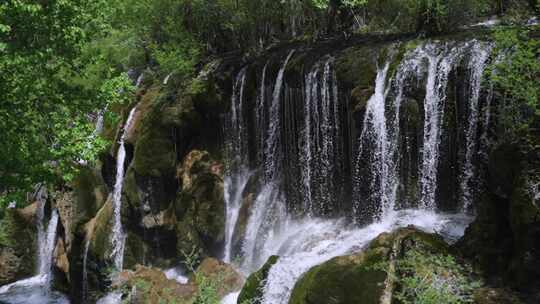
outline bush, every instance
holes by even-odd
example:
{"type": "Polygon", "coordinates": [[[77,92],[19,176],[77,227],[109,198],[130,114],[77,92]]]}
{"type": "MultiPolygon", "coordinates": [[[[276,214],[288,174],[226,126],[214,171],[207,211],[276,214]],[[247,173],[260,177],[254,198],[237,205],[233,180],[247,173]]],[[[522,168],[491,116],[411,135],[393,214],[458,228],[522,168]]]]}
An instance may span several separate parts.
{"type": "Polygon", "coordinates": [[[411,250],[406,253],[404,257],[398,260],[396,265],[397,275],[396,280],[399,288],[395,296],[397,300],[404,304],[450,304],[473,303],[473,290],[481,286],[479,282],[472,280],[469,276],[470,270],[456,262],[452,256],[438,255],[427,255],[416,250],[411,250]]]}

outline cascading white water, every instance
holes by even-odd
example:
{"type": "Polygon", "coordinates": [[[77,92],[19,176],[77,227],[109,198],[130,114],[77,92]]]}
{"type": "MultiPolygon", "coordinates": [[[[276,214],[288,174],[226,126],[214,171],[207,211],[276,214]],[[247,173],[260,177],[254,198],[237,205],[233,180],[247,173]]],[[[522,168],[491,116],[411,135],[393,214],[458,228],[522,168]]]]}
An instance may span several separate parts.
{"type": "Polygon", "coordinates": [[[251,211],[247,225],[242,247],[242,254],[243,258],[241,268],[248,271],[261,264],[261,256],[257,253],[265,246],[265,240],[278,230],[281,222],[287,217],[281,191],[278,184],[278,180],[281,174],[281,156],[279,145],[281,141],[280,119],[281,103],[281,95],[284,73],[288,63],[294,53],[293,49],[288,55],[282,65],[278,73],[273,91],[272,100],[269,113],[269,128],[264,149],[264,175],[265,183],[263,188],[259,193],[256,198],[251,211]]]}
{"type": "Polygon", "coordinates": [[[225,240],[225,251],[223,260],[228,263],[231,263],[232,253],[232,241],[234,232],[242,205],[242,195],[249,180],[251,174],[247,169],[243,169],[242,171],[226,177],[224,181],[224,191],[226,206],[225,240]]]}
{"type": "Polygon", "coordinates": [[[462,52],[463,46],[455,47],[449,52],[446,51],[448,47],[446,44],[441,52],[439,45],[429,44],[425,46],[425,54],[428,60],[426,91],[426,95],[424,101],[424,126],[422,156],[420,175],[420,182],[421,204],[423,208],[435,210],[436,206],[435,201],[437,186],[437,179],[439,156],[439,148],[441,140],[442,130],[442,124],[444,117],[444,108],[446,99],[448,78],[454,64],[458,57],[462,52]]]}
{"type": "Polygon", "coordinates": [[[320,64],[315,64],[311,71],[306,75],[305,84],[305,92],[304,113],[305,119],[304,124],[304,128],[301,133],[301,147],[299,156],[301,168],[302,191],[304,204],[304,208],[309,216],[313,214],[312,179],[312,166],[313,160],[312,151],[313,137],[312,124],[317,122],[316,121],[312,123],[312,121],[318,113],[317,109],[315,108],[318,98],[318,75],[320,67],[320,64]]]}
{"type": "Polygon", "coordinates": [[[46,277],[48,281],[51,276],[51,269],[54,250],[56,243],[56,236],[58,220],[58,213],[56,209],[52,210],[50,218],[46,226],[44,225],[45,215],[45,206],[47,202],[47,190],[42,185],[36,193],[37,205],[38,203],[36,214],[37,228],[38,234],[37,238],[38,246],[38,275],[46,277]]]}
{"type": "Polygon", "coordinates": [[[279,71],[276,79],[272,97],[272,102],[269,113],[269,123],[268,138],[265,144],[265,164],[264,168],[265,172],[265,180],[268,182],[275,182],[281,173],[281,152],[280,154],[281,130],[280,116],[281,108],[281,97],[284,73],[288,63],[295,51],[293,50],[288,54],[279,71]]]}
{"type": "MultiPolygon", "coordinates": [[[[372,180],[380,210],[376,222],[361,228],[352,227],[345,224],[345,220],[324,220],[313,217],[313,210],[318,207],[323,197],[316,189],[321,172],[327,172],[323,178],[331,178],[325,162],[335,162],[332,147],[335,143],[332,134],[339,134],[336,126],[338,117],[337,86],[331,72],[331,60],[316,62],[304,77],[302,112],[304,116],[300,126],[298,146],[298,156],[300,171],[302,202],[306,217],[298,218],[288,215],[284,207],[285,196],[279,189],[281,149],[280,134],[276,133],[280,128],[281,111],[276,93],[276,86],[281,88],[283,75],[278,74],[269,116],[270,127],[265,148],[265,164],[266,182],[256,197],[248,219],[242,251],[243,257],[241,272],[248,274],[256,270],[272,255],[280,256],[278,262],[271,268],[263,290],[262,304],[287,304],[294,284],[300,276],[312,267],[336,256],[361,251],[378,234],[400,227],[414,225],[426,231],[440,233],[450,241],[456,241],[473,218],[460,214],[436,214],[435,194],[437,190],[437,173],[449,77],[456,64],[475,42],[459,44],[434,42],[422,45],[406,53],[393,75],[389,78],[389,63],[379,69],[375,85],[375,92],[367,103],[362,132],[359,138],[359,151],[365,148],[372,161],[368,165],[377,177],[372,180]],[[396,210],[397,191],[400,181],[400,109],[404,100],[410,80],[425,80],[426,95],[424,99],[423,146],[419,161],[419,210],[396,210]]],[[[224,299],[224,303],[235,303],[238,293],[233,293],[224,299]]],[[[357,197],[355,209],[360,209],[362,197],[357,197]]],[[[330,194],[329,188],[319,187],[330,194]]],[[[365,173],[356,171],[355,175],[365,173]]]]}
{"type": "Polygon", "coordinates": [[[113,194],[113,212],[114,218],[111,240],[112,250],[111,257],[117,270],[121,270],[123,266],[123,260],[125,240],[125,236],[122,225],[121,220],[122,194],[123,183],[126,152],[124,142],[125,144],[125,139],[130,130],[134,115],[137,110],[137,105],[130,112],[123,128],[123,132],[119,144],[119,148],[117,153],[116,172],[116,177],[113,194]]]}
{"type": "Polygon", "coordinates": [[[224,195],[226,206],[225,240],[224,257],[224,261],[230,264],[232,255],[232,242],[234,233],[242,203],[242,195],[252,173],[248,170],[247,157],[248,153],[247,126],[243,114],[244,92],[246,80],[247,67],[244,67],[238,74],[233,85],[233,93],[231,99],[231,119],[230,123],[231,127],[227,134],[228,148],[227,152],[234,160],[227,169],[226,176],[224,180],[224,195]]]}
{"type": "Polygon", "coordinates": [[[257,158],[260,164],[264,163],[265,134],[267,128],[266,121],[265,109],[266,105],[266,77],[268,65],[268,61],[263,68],[262,72],[262,76],[257,99],[255,115],[256,132],[257,142],[257,158]]]}
{"type": "Polygon", "coordinates": [[[316,63],[305,77],[304,92],[304,123],[300,135],[298,159],[300,163],[301,188],[304,212],[312,217],[316,208],[323,211],[323,206],[329,206],[334,198],[332,194],[335,186],[334,173],[336,162],[341,158],[338,137],[340,131],[338,89],[335,73],[332,68],[334,59],[331,57],[316,63]],[[316,200],[317,205],[313,205],[316,200]]]}
{"type": "Polygon", "coordinates": [[[264,186],[257,196],[254,203],[246,228],[242,249],[243,259],[241,269],[243,272],[248,273],[261,266],[270,255],[274,248],[268,248],[268,240],[278,233],[288,219],[281,192],[276,184],[271,183],[264,186]]]}
{"type": "MultiPolygon", "coordinates": [[[[491,50],[491,46],[478,43],[473,43],[472,48],[472,52],[468,67],[470,75],[469,85],[470,83],[469,112],[468,121],[466,129],[466,151],[464,164],[462,170],[461,185],[463,208],[466,212],[471,206],[473,197],[472,196],[470,183],[473,179],[475,173],[475,169],[473,160],[477,151],[477,134],[479,118],[479,101],[482,79],[491,50]]],[[[487,110],[489,114],[489,105],[487,110]]]]}
{"type": "Polygon", "coordinates": [[[360,251],[368,245],[371,240],[381,233],[401,227],[413,225],[427,232],[437,232],[451,240],[459,238],[463,233],[466,226],[470,222],[470,218],[457,215],[450,215],[436,214],[430,211],[408,210],[403,210],[387,218],[363,228],[352,228],[345,225],[344,221],[313,219],[308,219],[286,222],[280,233],[269,240],[268,248],[273,248],[272,253],[280,256],[279,260],[270,270],[264,288],[262,303],[267,304],[287,304],[294,285],[301,275],[312,267],[322,263],[334,257],[360,251]]]}
{"type": "MultiPolygon", "coordinates": [[[[376,193],[375,197],[382,202],[376,214],[381,215],[383,210],[392,209],[390,200],[385,194],[388,192],[386,188],[390,185],[388,180],[389,174],[389,161],[388,146],[389,146],[385,112],[385,102],[387,93],[386,84],[387,74],[389,67],[389,63],[386,63],[383,68],[379,69],[376,77],[375,92],[370,98],[367,103],[362,130],[359,141],[359,150],[356,168],[356,176],[361,175],[359,162],[365,155],[364,149],[369,149],[373,144],[374,148],[368,152],[373,153],[371,167],[374,176],[371,180],[371,192],[376,193]]],[[[355,196],[354,213],[358,215],[360,207],[360,198],[355,196]]]]}
{"type": "Polygon", "coordinates": [[[56,209],[52,209],[51,217],[48,223],[44,241],[45,242],[39,245],[40,249],[39,264],[39,274],[47,276],[50,279],[51,276],[53,255],[56,243],[56,238],[58,219],[58,212],[56,209]]]}

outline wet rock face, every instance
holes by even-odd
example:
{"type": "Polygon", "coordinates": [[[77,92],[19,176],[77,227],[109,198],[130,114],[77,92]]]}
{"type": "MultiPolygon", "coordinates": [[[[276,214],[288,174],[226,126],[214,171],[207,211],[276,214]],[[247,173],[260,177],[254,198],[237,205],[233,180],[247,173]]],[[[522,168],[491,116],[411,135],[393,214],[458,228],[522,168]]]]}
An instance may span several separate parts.
{"type": "Polygon", "coordinates": [[[477,206],[477,218],[467,229],[464,236],[457,245],[464,255],[474,261],[476,266],[491,278],[502,279],[506,284],[526,293],[536,293],[535,299],[539,299],[540,283],[537,279],[540,275],[540,206],[534,190],[531,186],[539,178],[522,169],[530,167],[520,154],[518,147],[508,144],[501,144],[493,150],[490,156],[488,176],[488,186],[477,206]]]}
{"type": "Polygon", "coordinates": [[[396,269],[396,259],[404,255],[410,250],[418,250],[426,254],[447,254],[448,246],[440,237],[422,232],[413,227],[399,229],[391,233],[383,233],[374,240],[365,251],[358,254],[338,257],[312,268],[296,283],[289,301],[290,304],[299,304],[334,303],[338,304],[369,303],[391,303],[396,283],[394,278],[396,269]]]}
{"type": "Polygon", "coordinates": [[[5,216],[1,224],[5,238],[0,239],[0,286],[11,283],[26,277],[32,276],[36,272],[37,249],[35,225],[35,203],[23,210],[14,209],[10,208],[6,210],[5,216]]]}
{"type": "Polygon", "coordinates": [[[176,216],[180,222],[177,228],[178,238],[184,241],[177,249],[184,252],[190,252],[193,247],[201,248],[206,255],[212,253],[217,254],[223,245],[224,240],[225,214],[225,205],[223,188],[222,165],[211,158],[208,152],[196,150],[194,150],[185,157],[182,165],[178,167],[177,174],[182,186],[182,190],[178,195],[175,205],[176,211],[176,216]]]}

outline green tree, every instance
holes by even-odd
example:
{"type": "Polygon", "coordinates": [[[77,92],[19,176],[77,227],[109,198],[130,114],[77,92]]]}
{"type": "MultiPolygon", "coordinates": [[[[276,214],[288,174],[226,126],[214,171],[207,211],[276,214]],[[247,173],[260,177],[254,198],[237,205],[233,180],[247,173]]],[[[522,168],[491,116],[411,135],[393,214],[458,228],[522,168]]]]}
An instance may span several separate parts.
{"type": "Polygon", "coordinates": [[[117,102],[127,97],[130,89],[125,76],[120,73],[112,73],[92,83],[89,78],[89,68],[98,59],[81,57],[94,35],[102,34],[105,17],[100,10],[106,6],[107,1],[63,0],[39,1],[7,0],[0,3],[0,90],[0,145],[3,149],[0,159],[0,192],[4,195],[27,190],[35,183],[44,181],[53,183],[72,176],[77,167],[77,162],[82,159],[90,161],[95,157],[96,147],[102,145],[93,134],[93,123],[88,115],[102,109],[110,102],[117,102]]]}

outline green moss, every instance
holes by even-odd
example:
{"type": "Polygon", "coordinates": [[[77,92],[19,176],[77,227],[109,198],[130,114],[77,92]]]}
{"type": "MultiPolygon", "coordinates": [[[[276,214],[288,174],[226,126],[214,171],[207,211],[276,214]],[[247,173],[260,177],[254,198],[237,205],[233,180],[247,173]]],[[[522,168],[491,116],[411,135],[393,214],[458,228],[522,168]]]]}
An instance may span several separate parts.
{"type": "Polygon", "coordinates": [[[258,304],[263,294],[262,288],[263,288],[269,272],[272,266],[278,261],[279,257],[277,256],[271,256],[266,262],[260,269],[249,276],[244,285],[242,289],[238,298],[238,303],[243,303],[258,304]]]}
{"type": "Polygon", "coordinates": [[[385,258],[385,251],[373,250],[366,253],[355,256],[341,257],[335,258],[311,269],[296,283],[289,302],[291,304],[324,304],[328,303],[345,304],[362,303],[366,304],[379,302],[384,290],[384,283],[387,277],[386,272],[371,267],[385,258]]]}
{"type": "Polygon", "coordinates": [[[80,223],[86,222],[95,215],[100,208],[104,205],[107,198],[108,191],[101,175],[97,169],[86,167],[80,168],[78,176],[74,179],[73,183],[74,193],[76,205],[74,209],[76,213],[74,217],[76,227],[80,223]]]}
{"type": "Polygon", "coordinates": [[[128,232],[126,239],[124,254],[124,268],[129,269],[133,268],[139,263],[144,260],[144,251],[145,246],[143,241],[141,237],[135,233],[128,232]]]}
{"type": "Polygon", "coordinates": [[[35,266],[37,248],[35,226],[31,223],[27,222],[18,209],[10,209],[6,210],[4,218],[0,222],[0,229],[2,236],[0,246],[0,264],[2,267],[0,270],[0,285],[6,284],[31,275],[35,272],[35,266]]]}
{"type": "Polygon", "coordinates": [[[91,240],[91,249],[93,253],[99,260],[103,261],[107,260],[109,256],[110,244],[110,236],[112,232],[113,216],[113,210],[112,201],[108,200],[104,206],[98,212],[94,220],[93,227],[93,232],[91,240]]]}
{"type": "Polygon", "coordinates": [[[147,130],[143,131],[136,144],[135,149],[135,156],[133,162],[133,167],[138,174],[144,176],[150,176],[159,177],[167,174],[171,174],[174,170],[174,166],[176,158],[174,142],[171,140],[170,135],[171,130],[167,128],[156,126],[148,126],[147,130]]]}

